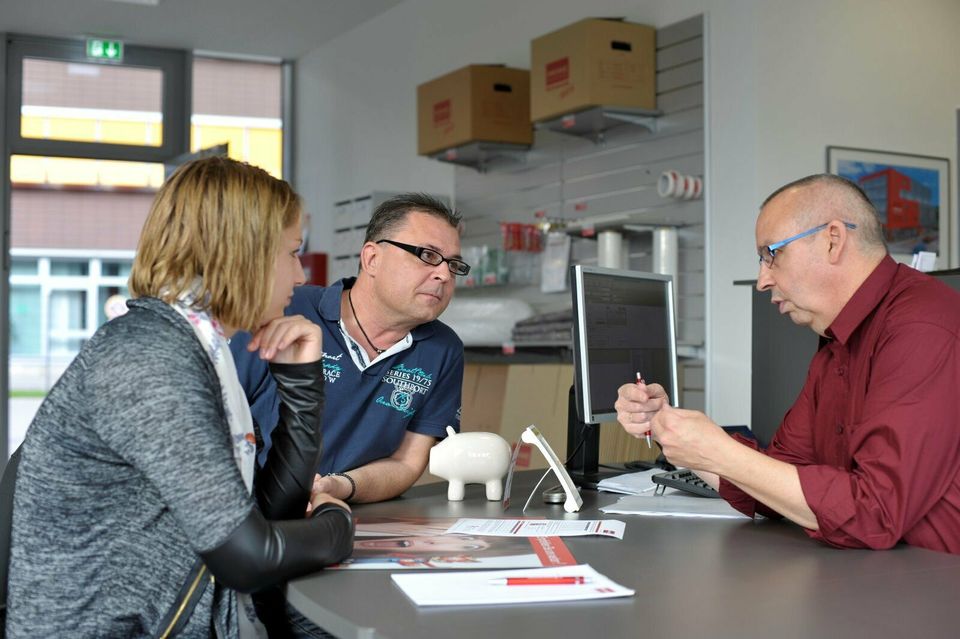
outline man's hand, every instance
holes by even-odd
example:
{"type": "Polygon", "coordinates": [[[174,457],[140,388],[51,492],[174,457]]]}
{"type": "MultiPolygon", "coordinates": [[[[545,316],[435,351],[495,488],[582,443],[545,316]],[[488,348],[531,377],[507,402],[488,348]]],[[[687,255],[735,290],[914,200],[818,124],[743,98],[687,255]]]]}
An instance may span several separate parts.
{"type": "Polygon", "coordinates": [[[669,406],[669,400],[662,386],[658,384],[632,384],[622,385],[618,390],[618,399],[614,405],[617,412],[617,419],[627,432],[637,438],[645,436],[650,429],[650,421],[662,407],[669,406]]]}
{"type": "MultiPolygon", "coordinates": [[[[356,492],[349,500],[354,503],[367,503],[381,501],[395,497],[406,491],[423,474],[428,462],[430,449],[437,440],[431,436],[407,431],[398,449],[389,457],[376,460],[350,470],[349,474],[356,484],[356,492]]],[[[347,478],[337,475],[315,475],[312,494],[325,493],[344,500],[350,493],[353,487],[347,478]]]]}
{"type": "Polygon", "coordinates": [[[327,503],[332,503],[345,508],[348,512],[352,512],[349,506],[344,502],[336,498],[329,494],[321,492],[313,491],[311,497],[306,514],[308,516],[315,509],[327,503]]]}
{"type": "Polygon", "coordinates": [[[339,500],[344,500],[351,494],[352,486],[346,478],[335,475],[325,476],[319,474],[315,475],[311,492],[311,502],[314,495],[321,495],[325,494],[334,497],[339,500]]]}
{"type": "Polygon", "coordinates": [[[652,418],[650,422],[652,433],[661,446],[664,456],[675,465],[719,474],[721,463],[728,454],[730,445],[738,445],[724,430],[701,412],[674,408],[666,404],[652,418]]]}
{"type": "Polygon", "coordinates": [[[274,363],[288,364],[311,363],[320,359],[322,355],[322,332],[319,326],[300,315],[277,318],[264,325],[254,333],[246,348],[251,352],[258,351],[260,358],[274,363]]]}

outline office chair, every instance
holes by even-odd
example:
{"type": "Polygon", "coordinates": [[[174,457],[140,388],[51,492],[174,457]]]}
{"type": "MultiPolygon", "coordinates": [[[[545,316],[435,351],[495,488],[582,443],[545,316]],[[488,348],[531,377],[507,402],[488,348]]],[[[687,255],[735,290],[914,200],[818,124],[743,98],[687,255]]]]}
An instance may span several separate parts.
{"type": "Polygon", "coordinates": [[[5,637],[6,610],[7,600],[7,582],[11,547],[12,519],[15,481],[20,457],[20,448],[18,447],[6,464],[0,483],[0,639],[5,637]]]}

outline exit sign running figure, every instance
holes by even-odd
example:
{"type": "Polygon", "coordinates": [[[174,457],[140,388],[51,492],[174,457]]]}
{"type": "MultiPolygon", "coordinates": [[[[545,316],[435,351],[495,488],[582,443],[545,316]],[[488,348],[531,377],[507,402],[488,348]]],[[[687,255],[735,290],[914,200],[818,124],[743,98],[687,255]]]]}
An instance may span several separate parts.
{"type": "Polygon", "coordinates": [[[122,41],[115,40],[93,39],[86,40],[86,54],[88,58],[105,60],[122,61],[123,55],[123,45],[122,41]]]}

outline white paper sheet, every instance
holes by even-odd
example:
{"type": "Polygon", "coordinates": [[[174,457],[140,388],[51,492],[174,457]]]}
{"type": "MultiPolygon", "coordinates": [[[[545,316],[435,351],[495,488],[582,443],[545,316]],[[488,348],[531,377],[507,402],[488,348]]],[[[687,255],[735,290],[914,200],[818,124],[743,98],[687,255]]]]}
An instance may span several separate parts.
{"type": "Polygon", "coordinates": [[[639,472],[629,473],[603,479],[598,484],[597,488],[601,491],[632,495],[647,493],[652,494],[658,485],[652,481],[652,475],[659,474],[666,472],[662,469],[657,468],[639,472]]]}
{"type": "Polygon", "coordinates": [[[626,523],[616,520],[554,520],[532,519],[477,519],[463,518],[457,520],[444,534],[464,534],[486,536],[515,537],[555,537],[597,535],[622,539],[626,523]]]}
{"type": "Polygon", "coordinates": [[[614,504],[599,508],[603,512],[609,514],[631,514],[649,516],[704,518],[723,519],[747,519],[747,516],[734,509],[725,501],[721,499],[704,498],[675,492],[671,494],[659,495],[634,495],[622,497],[614,504]]]}
{"type": "Polygon", "coordinates": [[[391,575],[392,579],[415,604],[421,606],[511,604],[611,598],[633,596],[636,591],[624,587],[603,576],[588,565],[563,567],[517,570],[449,572],[435,573],[400,573],[391,575]],[[587,583],[567,585],[506,585],[501,582],[505,579],[519,577],[582,577],[587,583]]]}

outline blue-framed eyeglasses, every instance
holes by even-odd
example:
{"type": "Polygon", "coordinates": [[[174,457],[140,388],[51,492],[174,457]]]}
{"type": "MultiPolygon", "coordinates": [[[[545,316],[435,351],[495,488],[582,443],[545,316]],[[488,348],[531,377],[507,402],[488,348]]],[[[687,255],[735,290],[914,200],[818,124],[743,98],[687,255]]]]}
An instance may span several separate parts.
{"type": "MultiPolygon", "coordinates": [[[[781,241],[762,247],[758,251],[758,255],[760,263],[765,265],[770,269],[773,265],[777,252],[789,244],[797,240],[814,234],[826,228],[829,224],[829,222],[815,227],[781,241]]],[[[848,229],[853,230],[857,228],[856,224],[844,221],[843,223],[848,229]]]]}
{"type": "Polygon", "coordinates": [[[457,275],[466,276],[470,271],[471,267],[460,259],[454,258],[447,258],[437,251],[431,248],[406,244],[387,239],[383,239],[376,242],[378,244],[383,243],[387,243],[402,249],[416,256],[422,261],[432,266],[437,266],[444,262],[446,262],[451,273],[457,275]]]}

